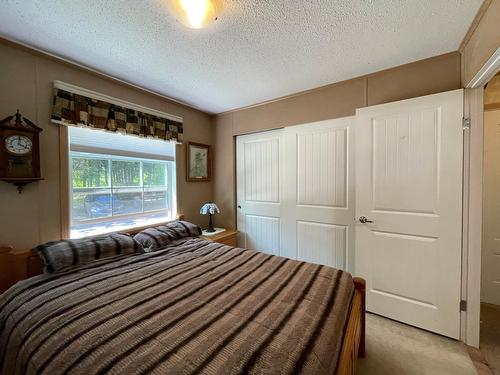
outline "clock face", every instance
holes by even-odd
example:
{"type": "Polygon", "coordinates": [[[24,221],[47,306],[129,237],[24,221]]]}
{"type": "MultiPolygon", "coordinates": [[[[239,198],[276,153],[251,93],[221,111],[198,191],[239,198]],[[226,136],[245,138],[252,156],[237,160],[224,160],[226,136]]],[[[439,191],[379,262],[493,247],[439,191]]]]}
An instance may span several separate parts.
{"type": "Polygon", "coordinates": [[[31,140],[27,137],[22,135],[11,135],[5,138],[5,146],[8,152],[18,155],[22,155],[30,153],[32,150],[33,145],[31,140]]]}

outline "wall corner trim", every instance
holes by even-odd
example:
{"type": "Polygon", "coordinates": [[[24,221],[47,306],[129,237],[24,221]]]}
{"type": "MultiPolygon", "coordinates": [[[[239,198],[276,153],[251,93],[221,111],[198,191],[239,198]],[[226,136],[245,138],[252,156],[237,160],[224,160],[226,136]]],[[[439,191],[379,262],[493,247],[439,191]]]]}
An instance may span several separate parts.
{"type": "Polygon", "coordinates": [[[500,46],[497,49],[480,70],[476,74],[466,85],[467,88],[475,88],[483,85],[487,83],[500,69],[500,46]]]}

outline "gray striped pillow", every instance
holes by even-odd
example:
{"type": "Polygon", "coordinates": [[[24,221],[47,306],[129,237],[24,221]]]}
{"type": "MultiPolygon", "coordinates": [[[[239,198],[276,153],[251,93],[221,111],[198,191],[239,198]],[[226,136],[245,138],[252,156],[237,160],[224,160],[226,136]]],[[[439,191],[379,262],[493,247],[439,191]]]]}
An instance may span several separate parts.
{"type": "Polygon", "coordinates": [[[192,223],[184,221],[175,221],[162,225],[145,229],[134,236],[134,239],[138,241],[143,247],[146,252],[154,251],[166,247],[171,241],[187,237],[198,237],[202,232],[200,227],[192,223]]]}
{"type": "Polygon", "coordinates": [[[55,241],[40,245],[33,249],[38,254],[45,264],[45,271],[51,273],[65,270],[69,267],[73,267],[89,263],[96,260],[120,255],[124,255],[144,252],[143,246],[128,234],[124,233],[116,233],[107,235],[88,237],[79,239],[55,241]]]}

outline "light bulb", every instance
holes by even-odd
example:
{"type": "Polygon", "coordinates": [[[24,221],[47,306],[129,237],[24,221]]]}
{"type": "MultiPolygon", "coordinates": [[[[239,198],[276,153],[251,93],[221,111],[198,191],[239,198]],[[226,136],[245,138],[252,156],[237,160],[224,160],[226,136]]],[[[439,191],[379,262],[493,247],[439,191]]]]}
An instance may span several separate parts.
{"type": "Polygon", "coordinates": [[[169,8],[175,16],[177,20],[186,26],[195,29],[199,29],[207,26],[217,19],[216,10],[217,12],[215,0],[168,0],[169,8]]]}

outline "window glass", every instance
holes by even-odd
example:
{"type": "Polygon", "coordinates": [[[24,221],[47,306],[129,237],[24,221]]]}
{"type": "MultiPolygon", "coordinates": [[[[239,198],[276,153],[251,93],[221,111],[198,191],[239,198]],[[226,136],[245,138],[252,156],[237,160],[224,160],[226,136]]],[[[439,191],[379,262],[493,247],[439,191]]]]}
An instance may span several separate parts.
{"type": "Polygon", "coordinates": [[[111,194],[109,189],[85,189],[85,191],[73,191],[72,214],[73,220],[84,220],[98,218],[108,217],[112,215],[111,202],[111,194]]]}
{"type": "Polygon", "coordinates": [[[143,176],[144,186],[164,186],[166,183],[166,169],[165,163],[153,162],[143,162],[143,176]]]}
{"type": "Polygon", "coordinates": [[[89,158],[72,158],[72,186],[73,190],[72,209],[72,215],[74,220],[81,220],[106,217],[111,216],[111,198],[109,180],[109,164],[108,160],[89,158]]]}
{"type": "Polygon", "coordinates": [[[137,186],[141,186],[140,162],[136,161],[122,161],[112,160],[112,183],[113,187],[124,186],[122,187],[137,186]]]}
{"type": "Polygon", "coordinates": [[[144,211],[148,211],[159,210],[168,208],[168,204],[167,193],[166,189],[161,190],[159,189],[149,190],[151,189],[145,189],[144,194],[144,211]]]}
{"type": "Polygon", "coordinates": [[[116,230],[149,224],[153,221],[166,221],[174,218],[174,185],[175,161],[158,161],[127,157],[120,157],[109,155],[102,155],[72,151],[70,155],[71,159],[71,234],[73,238],[116,230]]]}
{"type": "Polygon", "coordinates": [[[165,187],[167,184],[167,167],[165,163],[151,162],[144,162],[143,165],[144,200],[144,211],[150,211],[168,208],[167,195],[167,190],[165,187]]]}
{"type": "Polygon", "coordinates": [[[108,160],[89,158],[82,158],[76,157],[72,159],[72,176],[73,188],[85,188],[108,187],[110,186],[109,181],[109,164],[108,160]]]}

